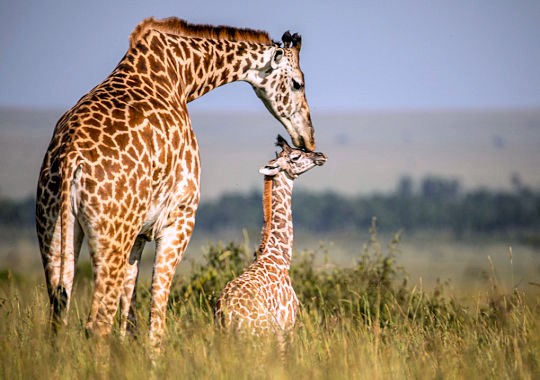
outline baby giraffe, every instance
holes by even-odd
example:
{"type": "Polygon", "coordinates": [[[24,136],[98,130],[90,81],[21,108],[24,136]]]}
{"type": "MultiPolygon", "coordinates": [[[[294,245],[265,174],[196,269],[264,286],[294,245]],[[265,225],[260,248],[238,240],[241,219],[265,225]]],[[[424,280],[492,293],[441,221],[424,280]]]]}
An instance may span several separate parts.
{"type": "Polygon", "coordinates": [[[279,334],[291,328],[295,323],[298,301],[290,280],[289,271],[292,256],[293,232],[291,201],[293,182],[298,176],[314,167],[323,165],[328,158],[322,153],[301,151],[290,147],[284,138],[278,135],[277,144],[283,150],[277,156],[259,171],[264,177],[263,209],[264,223],[261,234],[261,242],[255,254],[254,262],[237,278],[227,284],[216,305],[216,321],[226,328],[236,331],[246,331],[257,335],[268,332],[275,332],[279,334]]]}

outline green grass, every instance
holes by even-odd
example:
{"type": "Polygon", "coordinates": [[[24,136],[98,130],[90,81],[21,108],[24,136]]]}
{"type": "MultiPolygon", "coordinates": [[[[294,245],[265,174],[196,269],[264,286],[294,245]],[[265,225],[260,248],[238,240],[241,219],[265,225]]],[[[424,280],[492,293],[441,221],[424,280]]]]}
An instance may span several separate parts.
{"type": "Polygon", "coordinates": [[[292,280],[302,305],[297,325],[289,337],[285,361],[281,361],[277,345],[272,337],[256,339],[240,338],[225,334],[213,326],[212,307],[225,283],[240,272],[250,259],[246,246],[233,243],[210,246],[201,261],[193,263],[192,270],[177,279],[172,291],[168,317],[168,330],[161,354],[153,364],[145,335],[149,296],[147,282],[140,285],[140,337],[121,340],[115,335],[103,341],[85,337],[84,325],[89,306],[91,285],[88,268],[80,268],[69,325],[56,336],[51,336],[48,327],[48,302],[42,278],[23,277],[7,271],[0,272],[0,379],[52,378],[57,379],[90,378],[137,379],[158,378],[235,378],[361,379],[438,378],[514,378],[532,379],[540,377],[540,289],[533,284],[520,288],[502,286],[493,269],[487,268],[488,277],[482,290],[474,295],[456,297],[444,283],[428,291],[415,284],[408,284],[406,272],[397,264],[400,242],[398,234],[386,247],[381,244],[374,224],[356,264],[349,268],[316,261],[313,254],[295,255],[292,280]]]}

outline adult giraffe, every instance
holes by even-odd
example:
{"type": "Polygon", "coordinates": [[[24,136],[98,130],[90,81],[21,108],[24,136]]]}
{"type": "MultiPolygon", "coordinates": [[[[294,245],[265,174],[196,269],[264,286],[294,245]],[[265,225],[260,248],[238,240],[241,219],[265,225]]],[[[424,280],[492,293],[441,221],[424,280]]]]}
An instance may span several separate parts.
{"type": "Polygon", "coordinates": [[[121,334],[125,333],[128,317],[134,321],[135,290],[141,254],[146,241],[156,240],[156,250],[152,280],[149,335],[151,343],[158,347],[164,333],[165,317],[171,282],[177,266],[183,255],[193,230],[199,197],[199,150],[187,109],[187,103],[224,84],[235,81],[249,82],[271,113],[283,124],[297,147],[310,151],[315,149],[314,134],[304,91],[304,78],[299,66],[300,36],[285,32],[282,46],[273,42],[265,32],[221,26],[195,25],[176,18],[157,20],[149,18],[142,21],[131,34],[129,49],[109,77],[81,98],[78,103],[59,119],[43,162],[37,189],[36,226],[51,306],[53,326],[67,321],[76,263],[83,239],[86,235],[94,272],[94,292],[86,328],[98,336],[109,335],[119,302],[121,306],[121,334]]]}

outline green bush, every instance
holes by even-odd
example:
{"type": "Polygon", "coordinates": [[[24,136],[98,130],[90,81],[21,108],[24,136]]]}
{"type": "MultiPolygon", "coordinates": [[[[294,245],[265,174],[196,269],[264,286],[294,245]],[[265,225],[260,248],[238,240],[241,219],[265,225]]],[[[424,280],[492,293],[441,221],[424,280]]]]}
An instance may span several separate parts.
{"type": "Polygon", "coordinates": [[[210,245],[207,252],[203,256],[203,261],[199,263],[193,263],[191,273],[189,277],[180,279],[171,290],[171,304],[175,304],[179,302],[194,302],[198,307],[202,307],[209,310],[213,310],[221,291],[227,283],[243,272],[250,262],[249,256],[246,251],[245,247],[233,242],[224,245],[220,244],[214,245],[210,245]]]}
{"type": "MultiPolygon", "coordinates": [[[[399,253],[400,233],[396,233],[385,250],[379,240],[375,218],[369,230],[370,237],[360,250],[358,262],[353,267],[347,268],[328,265],[317,266],[315,254],[311,252],[306,252],[294,258],[290,273],[294,287],[303,311],[310,315],[317,314],[322,324],[332,324],[338,318],[350,320],[359,325],[386,327],[392,327],[405,321],[420,321],[424,324],[431,326],[447,325],[451,324],[458,326],[463,317],[463,313],[454,300],[444,297],[444,284],[440,284],[432,293],[426,293],[420,290],[408,288],[406,271],[397,264],[396,257],[399,253]]],[[[227,283],[243,272],[253,259],[252,254],[247,252],[246,246],[233,242],[226,244],[210,245],[201,262],[192,263],[191,275],[179,278],[171,292],[171,305],[191,304],[208,312],[212,312],[220,293],[227,283]]]]}

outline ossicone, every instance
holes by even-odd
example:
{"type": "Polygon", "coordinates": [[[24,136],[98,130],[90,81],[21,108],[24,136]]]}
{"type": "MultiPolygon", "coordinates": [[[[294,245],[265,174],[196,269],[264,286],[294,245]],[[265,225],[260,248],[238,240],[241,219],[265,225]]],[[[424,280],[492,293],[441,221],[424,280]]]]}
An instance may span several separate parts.
{"type": "Polygon", "coordinates": [[[292,40],[292,36],[290,32],[291,31],[287,31],[282,35],[282,39],[283,45],[285,48],[289,48],[291,45],[292,40]]]}
{"type": "Polygon", "coordinates": [[[290,147],[286,139],[282,137],[282,136],[278,134],[276,144],[276,146],[281,147],[283,150],[286,147],[290,147]]]}
{"type": "Polygon", "coordinates": [[[302,40],[301,35],[297,34],[299,33],[294,33],[292,36],[292,46],[300,50],[301,46],[301,42],[302,40]]]}
{"type": "Polygon", "coordinates": [[[301,36],[297,33],[295,33],[291,35],[290,31],[286,31],[283,35],[282,38],[283,46],[284,48],[288,48],[292,47],[297,49],[300,50],[301,46],[301,36]]]}

